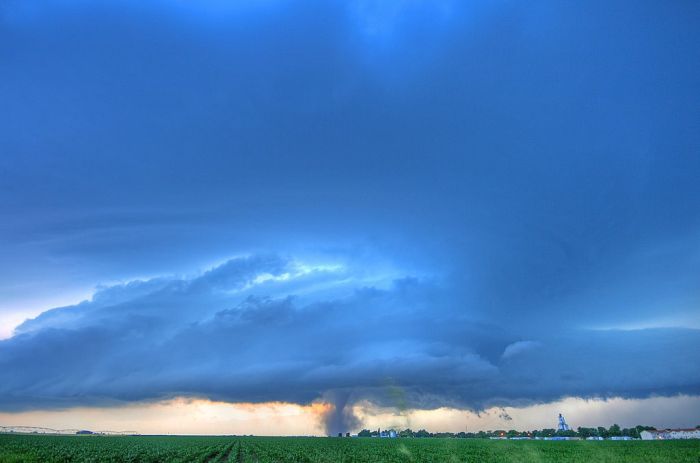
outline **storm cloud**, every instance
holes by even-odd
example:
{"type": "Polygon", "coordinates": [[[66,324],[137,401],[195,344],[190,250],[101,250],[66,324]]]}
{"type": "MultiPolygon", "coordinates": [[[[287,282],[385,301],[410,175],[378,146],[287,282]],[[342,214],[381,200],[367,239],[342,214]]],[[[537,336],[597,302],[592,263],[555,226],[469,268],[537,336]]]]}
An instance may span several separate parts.
{"type": "Polygon", "coordinates": [[[0,342],[0,409],[17,411],[38,408],[57,408],[85,405],[103,406],[135,401],[152,401],[182,396],[233,402],[285,401],[304,404],[328,400],[334,405],[325,418],[330,432],[340,432],[357,427],[349,406],[363,400],[382,406],[394,407],[392,389],[400,388],[409,409],[447,406],[477,410],[495,406],[516,406],[556,400],[563,397],[637,397],[700,393],[700,373],[695,366],[695,354],[700,348],[700,331],[689,329],[595,330],[571,329],[531,339],[527,330],[505,330],[465,314],[451,289],[437,281],[424,281],[408,275],[374,287],[358,281],[361,270],[343,265],[315,267],[274,256],[255,256],[233,259],[196,277],[133,282],[100,290],[93,299],[75,306],[53,309],[19,326],[13,338],[0,342]]]}
{"type": "Polygon", "coordinates": [[[350,0],[346,1],[138,1],[112,2],[7,0],[0,7],[0,329],[0,410],[21,410],[119,404],[189,395],[225,401],[331,401],[337,406],[325,417],[331,432],[353,422],[347,407],[364,400],[390,407],[397,387],[409,408],[460,407],[474,409],[552,401],[562,397],[638,397],[700,393],[700,285],[700,91],[699,2],[559,2],[350,0]]]}

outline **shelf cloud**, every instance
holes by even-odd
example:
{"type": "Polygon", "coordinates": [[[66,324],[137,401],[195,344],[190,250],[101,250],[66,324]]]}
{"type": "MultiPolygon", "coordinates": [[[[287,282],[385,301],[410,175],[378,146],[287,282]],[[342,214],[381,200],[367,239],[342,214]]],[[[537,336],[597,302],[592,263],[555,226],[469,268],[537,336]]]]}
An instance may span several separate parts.
{"type": "Polygon", "coordinates": [[[182,396],[230,402],[263,402],[280,401],[304,404],[328,400],[336,406],[326,417],[329,431],[344,430],[357,423],[351,412],[352,404],[365,400],[380,406],[395,406],[388,384],[401,389],[406,408],[419,409],[450,407],[480,410],[488,407],[528,405],[553,401],[569,396],[641,398],[655,395],[698,394],[700,372],[690,367],[700,346],[700,331],[691,329],[597,330],[571,329],[530,339],[532,332],[497,329],[494,320],[471,318],[459,309],[459,295],[438,280],[423,280],[407,275],[381,288],[355,283],[362,270],[344,266],[315,268],[280,256],[254,256],[233,259],[204,273],[188,278],[159,278],[100,289],[91,300],[77,305],[49,310],[17,327],[14,337],[0,342],[0,409],[8,411],[88,405],[106,406],[141,401],[155,401],[182,396]]]}

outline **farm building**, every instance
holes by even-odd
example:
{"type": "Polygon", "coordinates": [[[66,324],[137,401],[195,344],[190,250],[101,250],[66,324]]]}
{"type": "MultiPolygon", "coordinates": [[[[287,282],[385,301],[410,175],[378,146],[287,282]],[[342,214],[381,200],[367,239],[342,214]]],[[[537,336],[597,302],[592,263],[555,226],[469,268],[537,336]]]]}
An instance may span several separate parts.
{"type": "Polygon", "coordinates": [[[646,430],[641,432],[640,436],[642,440],[654,440],[677,439],[700,439],[700,429],[668,429],[666,430],[651,430],[653,431],[646,430]]]}

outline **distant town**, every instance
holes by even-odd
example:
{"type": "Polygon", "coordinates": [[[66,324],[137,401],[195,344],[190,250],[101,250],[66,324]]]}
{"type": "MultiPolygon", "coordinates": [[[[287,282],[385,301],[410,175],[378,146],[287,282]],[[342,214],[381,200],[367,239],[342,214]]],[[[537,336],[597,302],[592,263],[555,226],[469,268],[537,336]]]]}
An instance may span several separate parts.
{"type": "MultiPolygon", "coordinates": [[[[700,424],[694,428],[658,429],[652,426],[637,425],[631,428],[622,428],[615,423],[608,428],[600,426],[595,428],[591,427],[579,427],[574,430],[567,423],[564,417],[559,414],[557,427],[528,431],[506,430],[502,429],[471,432],[466,431],[458,432],[430,432],[424,429],[416,431],[409,428],[402,430],[391,429],[363,430],[356,434],[338,432],[337,437],[342,438],[448,438],[471,439],[515,440],[664,440],[687,439],[700,439],[700,424]]],[[[70,435],[119,436],[139,436],[137,431],[94,431],[82,429],[56,429],[40,427],[20,426],[0,426],[0,434],[37,434],[70,435]]]]}
{"type": "MultiPolygon", "coordinates": [[[[450,432],[443,432],[433,433],[423,429],[416,431],[409,429],[399,430],[391,429],[383,430],[379,429],[373,430],[364,429],[354,436],[347,432],[344,437],[411,438],[481,438],[485,439],[538,440],[633,440],[700,439],[700,425],[687,429],[658,429],[652,426],[637,425],[631,428],[622,428],[615,423],[608,428],[600,426],[595,428],[591,427],[579,427],[575,430],[568,425],[564,417],[560,413],[557,427],[531,431],[503,430],[492,430],[472,432],[465,431],[456,433],[450,432]]],[[[343,437],[342,432],[337,437],[343,437]]]]}

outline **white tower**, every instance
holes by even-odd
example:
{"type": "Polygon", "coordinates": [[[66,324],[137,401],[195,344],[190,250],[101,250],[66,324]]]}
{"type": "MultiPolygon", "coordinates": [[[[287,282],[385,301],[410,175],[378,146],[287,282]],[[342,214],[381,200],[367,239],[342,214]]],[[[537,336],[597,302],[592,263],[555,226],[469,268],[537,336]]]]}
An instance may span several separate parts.
{"type": "Polygon", "coordinates": [[[566,422],[562,414],[559,414],[558,419],[558,426],[557,430],[560,431],[569,431],[570,429],[569,425],[566,422]]]}

